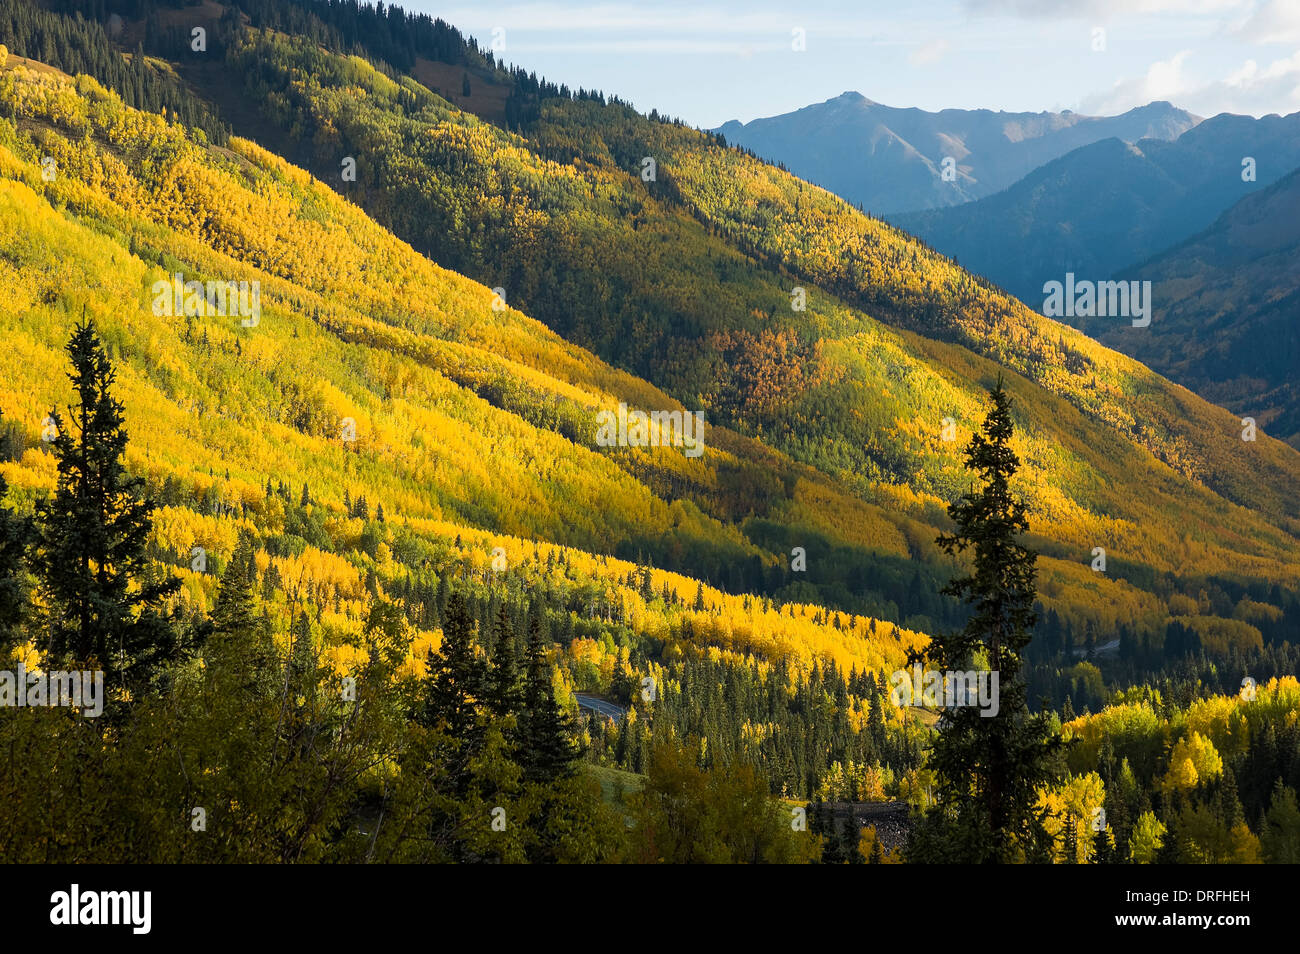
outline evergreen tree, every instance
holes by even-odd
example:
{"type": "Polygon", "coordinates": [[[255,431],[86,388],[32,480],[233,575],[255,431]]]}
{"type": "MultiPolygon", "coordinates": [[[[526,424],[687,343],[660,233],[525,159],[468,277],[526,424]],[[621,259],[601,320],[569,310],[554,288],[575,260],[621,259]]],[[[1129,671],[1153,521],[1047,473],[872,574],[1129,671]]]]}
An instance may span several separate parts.
{"type": "Polygon", "coordinates": [[[317,656],[314,645],[310,620],[305,610],[298,614],[290,629],[290,654],[288,662],[289,676],[289,685],[295,696],[314,690],[317,665],[317,656]]]}
{"type": "Polygon", "coordinates": [[[1071,865],[1078,864],[1078,831],[1075,815],[1067,813],[1063,830],[1064,852],[1064,863],[1071,865]]]}
{"type": "Polygon", "coordinates": [[[818,799],[810,808],[807,814],[810,834],[814,836],[821,836],[823,845],[821,863],[826,864],[844,864],[847,860],[844,850],[845,845],[838,832],[830,805],[818,799]]]}
{"type": "Polygon", "coordinates": [[[561,709],[555,699],[552,678],[552,667],[546,651],[539,620],[535,615],[530,621],[527,649],[527,670],[523,709],[520,722],[520,761],[526,781],[551,781],[572,775],[579,753],[572,737],[574,729],[571,717],[561,709]]]}
{"type": "Polygon", "coordinates": [[[1000,379],[990,393],[992,408],[965,451],[966,466],[983,482],[948,507],[957,532],[938,536],[938,544],[951,555],[973,550],[972,575],[953,579],[942,591],[973,605],[969,620],[961,632],[936,634],[926,648],[911,652],[909,662],[922,661],[942,673],[987,668],[998,675],[998,714],[989,717],[975,706],[953,706],[945,712],[946,727],[935,739],[930,764],[937,774],[938,826],[949,829],[936,839],[921,838],[921,855],[936,851],[954,861],[1010,861],[1042,844],[1045,834],[1034,808],[1038,787],[1051,779],[1060,739],[1051,735],[1045,715],[1029,716],[1021,668],[1023,652],[1030,641],[1034,622],[1036,554],[1016,541],[1029,528],[1023,503],[1012,495],[1010,484],[1020,463],[1010,446],[1013,429],[1010,399],[1000,379]]]}
{"type": "Polygon", "coordinates": [[[211,615],[212,631],[226,634],[231,634],[250,631],[257,626],[258,620],[254,604],[254,592],[249,572],[254,558],[250,534],[242,533],[234,551],[222,574],[218,586],[216,602],[211,615]]]}
{"type": "Polygon", "coordinates": [[[166,663],[179,658],[190,645],[158,610],[161,602],[181,585],[178,578],[150,579],[144,550],[152,527],[153,503],[141,497],[145,481],[127,475],[123,461],[127,440],[121,404],[109,394],[115,374],[92,326],[83,320],[77,326],[67,348],[74,369],[68,373],[78,397],[77,407],[68,409],[73,428],[69,430],[56,410],[50,414],[58,433],[51,444],[58,468],[55,496],[38,504],[34,567],[47,608],[46,649],[51,658],[83,666],[98,662],[110,683],[134,689],[150,683],[166,663]]]}
{"type": "Polygon", "coordinates": [[[426,688],[423,721],[428,726],[445,728],[452,738],[472,751],[476,747],[481,727],[477,708],[483,694],[485,673],[482,662],[475,652],[474,637],[475,621],[460,594],[456,593],[449,597],[442,624],[443,635],[440,650],[430,654],[426,688]]]}
{"type": "Polygon", "coordinates": [[[255,695],[268,696],[276,689],[279,666],[277,655],[266,616],[258,613],[255,603],[254,549],[251,536],[246,532],[241,534],[235,550],[219,581],[216,601],[208,629],[209,634],[204,656],[216,668],[234,675],[242,689],[253,691],[255,695]]]}
{"type": "Polygon", "coordinates": [[[1103,828],[1095,832],[1093,837],[1094,855],[1094,864],[1114,864],[1116,860],[1116,853],[1113,847],[1107,830],[1103,828]]]}
{"type": "Polygon", "coordinates": [[[519,711],[522,700],[513,629],[506,606],[503,602],[499,607],[496,628],[496,638],[491,661],[491,668],[488,674],[485,697],[489,710],[499,717],[519,711]]]}

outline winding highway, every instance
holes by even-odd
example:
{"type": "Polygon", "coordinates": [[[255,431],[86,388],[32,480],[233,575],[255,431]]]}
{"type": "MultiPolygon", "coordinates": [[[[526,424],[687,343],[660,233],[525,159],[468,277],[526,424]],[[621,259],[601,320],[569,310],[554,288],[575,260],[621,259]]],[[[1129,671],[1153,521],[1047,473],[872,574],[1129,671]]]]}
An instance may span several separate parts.
{"type": "Polygon", "coordinates": [[[590,695],[575,693],[576,700],[580,708],[589,710],[611,719],[616,722],[622,719],[626,710],[617,705],[590,695]]]}

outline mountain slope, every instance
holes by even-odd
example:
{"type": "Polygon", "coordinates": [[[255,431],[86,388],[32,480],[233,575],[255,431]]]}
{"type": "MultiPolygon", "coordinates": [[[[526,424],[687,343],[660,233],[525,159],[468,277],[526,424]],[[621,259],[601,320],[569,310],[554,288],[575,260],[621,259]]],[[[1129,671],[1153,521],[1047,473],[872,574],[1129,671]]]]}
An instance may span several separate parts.
{"type": "Polygon", "coordinates": [[[1279,437],[1300,447],[1300,222],[1300,173],[1299,169],[1273,185],[1238,201],[1205,231],[1149,261],[1120,273],[1127,280],[1152,280],[1157,319],[1146,330],[1084,320],[1080,327],[1106,344],[1131,355],[1218,404],[1250,417],[1279,437]]]}
{"type": "MultiPolygon", "coordinates": [[[[724,512],[751,468],[791,485],[790,497],[762,515],[809,539],[824,534],[847,512],[863,517],[846,534],[863,546],[876,525],[886,551],[900,531],[815,475],[758,446],[715,427],[707,432],[709,456],[692,461],[675,448],[602,450],[591,443],[595,410],[619,398],[643,407],[674,407],[670,398],[594,359],[515,311],[493,312],[491,291],[427,262],[308,176],[250,143],[232,138],[229,149],[206,146],[158,117],[129,111],[92,81],[79,83],[12,63],[0,76],[0,91],[19,116],[0,123],[0,267],[11,293],[4,314],[0,407],[10,428],[5,476],[21,502],[50,489],[53,462],[40,437],[47,409],[67,401],[61,344],[84,307],[110,347],[131,426],[134,471],[146,477],[167,506],[158,518],[157,555],[178,568],[197,609],[211,608],[215,576],[187,572],[191,546],[204,546],[218,566],[254,515],[281,526],[270,547],[283,559],[281,574],[302,574],[341,601],[339,627],[351,629],[368,573],[399,582],[436,559],[444,572],[485,572],[498,545],[523,576],[544,579],[562,552],[569,586],[621,616],[651,599],[632,600],[623,583],[636,565],[596,555],[616,551],[723,579],[722,567],[772,568],[773,557],[747,541],[728,517],[708,517],[692,500],[724,512]],[[256,324],[246,328],[237,315],[155,315],[153,283],[180,271],[188,281],[260,281],[262,307],[256,324]],[[316,527],[298,524],[264,485],[286,481],[314,500],[316,527]],[[351,497],[388,512],[379,530],[338,503],[351,497]],[[345,559],[333,559],[319,533],[344,544],[345,559]],[[47,183],[38,159],[53,157],[58,173],[47,183]],[[667,500],[650,486],[686,490],[667,500]],[[345,420],[355,424],[355,441],[341,437],[345,420]]],[[[894,628],[859,617],[848,627],[817,609],[755,609],[691,579],[655,570],[653,591],[677,592],[686,613],[697,590],[708,607],[691,624],[692,642],[807,660],[822,654],[860,668],[897,663],[914,633],[877,641],[894,628]]],[[[666,636],[681,624],[644,605],[635,611],[666,636]]]]}
{"type": "Polygon", "coordinates": [[[886,106],[849,91],[839,97],[786,114],[742,123],[732,120],[716,130],[728,140],[876,214],[890,214],[958,205],[999,192],[1047,162],[1087,144],[1113,137],[1130,142],[1145,138],[1173,139],[1195,125],[1200,118],[1161,101],[1112,117],[1091,117],[1068,112],[1017,113],[953,109],[935,112],[886,106]],[[944,161],[952,158],[950,178],[944,179],[944,161]]]}
{"type": "Polygon", "coordinates": [[[1225,444],[1204,455],[1206,433],[1231,431],[1228,414],[1214,425],[1212,407],[1169,413],[1183,399],[1140,366],[1100,349],[979,282],[892,228],[855,213],[833,197],[681,126],[650,122],[623,107],[549,99],[528,137],[513,136],[453,109],[408,79],[401,86],[290,42],[257,36],[237,54],[237,65],[258,100],[285,104],[270,113],[282,128],[329,130],[330,139],[314,136],[320,174],[356,196],[376,217],[437,258],[495,285],[561,333],[664,387],[688,405],[698,402],[728,424],[748,430],[816,464],[822,429],[866,482],[921,480],[918,490],[945,493],[938,473],[915,465],[933,454],[922,442],[880,442],[891,416],[924,420],[932,399],[903,394],[866,428],[841,411],[819,413],[812,432],[808,410],[839,394],[832,407],[862,389],[869,377],[846,376],[842,365],[872,355],[879,320],[960,345],[1025,374],[1080,409],[1235,501],[1282,515],[1292,464],[1264,465],[1281,483],[1258,481],[1259,460],[1251,458],[1249,480],[1233,481],[1224,460],[1246,463],[1242,450],[1225,444]],[[773,401],[755,400],[741,355],[754,353],[788,334],[773,401]],[[366,156],[355,186],[339,181],[332,156],[366,156]],[[635,174],[644,156],[660,157],[658,181],[644,185],[635,174]],[[791,286],[808,284],[807,310],[791,309],[791,286]]]}
{"type": "Polygon", "coordinates": [[[1131,145],[1112,138],[1081,148],[1037,170],[1001,193],[961,207],[894,216],[892,221],[975,272],[993,280],[1035,308],[1042,306],[1044,282],[1063,279],[1068,270],[1081,279],[1104,280],[1121,268],[1143,260],[1207,227],[1227,208],[1246,195],[1273,183],[1300,165],[1300,114],[1255,118],[1225,114],[1208,119],[1170,143],[1149,138],[1131,145]],[[1254,159],[1256,180],[1243,182],[1243,158],[1254,159]]]}
{"type": "MultiPolygon", "coordinates": [[[[1206,613],[1227,617],[1248,593],[1272,602],[1286,620],[1300,609],[1295,593],[1294,451],[1269,439],[1241,448],[1234,418],[1070,330],[1035,315],[890,227],[854,212],[841,201],[693,130],[647,119],[618,104],[549,95],[513,134],[456,109],[412,79],[301,40],[247,30],[226,53],[266,127],[312,157],[320,177],[437,260],[504,290],[507,301],[654,384],[670,407],[702,408],[722,436],[732,429],[748,454],[734,465],[723,459],[701,489],[689,473],[635,473],[664,497],[686,496],[748,549],[738,564],[725,531],[664,537],[662,519],[637,532],[624,521],[594,543],[724,582],[729,590],[785,594],[900,620],[919,630],[961,620],[950,605],[929,595],[952,568],[931,542],[946,521],[942,505],[966,488],[956,451],[980,415],[984,386],[1006,369],[1020,409],[1017,423],[1035,544],[1043,549],[1043,600],[1078,643],[1089,628],[1128,632],[1159,648],[1170,613],[1167,593],[1210,591],[1206,613]],[[797,545],[819,554],[806,578],[795,578],[781,561],[797,545]],[[1093,548],[1104,542],[1112,558],[1105,576],[1088,570],[1093,548]],[[658,157],[658,178],[646,184],[639,175],[644,156],[658,157]],[[805,311],[791,309],[791,290],[798,282],[808,292],[805,311]],[[956,441],[939,439],[945,416],[957,423],[956,441]],[[356,183],[339,175],[349,156],[358,163],[356,183]]],[[[231,249],[298,274],[318,238],[264,249],[262,232],[242,227],[231,249]]],[[[203,204],[180,219],[224,249],[229,242],[220,189],[208,189],[203,204]]],[[[375,320],[404,327],[420,315],[386,299],[375,320]]],[[[517,346],[535,371],[547,374],[555,355],[517,346]]],[[[550,421],[558,415],[514,398],[520,417],[550,421]]],[[[427,327],[434,338],[462,332],[442,319],[427,327]]],[[[583,436],[561,414],[555,428],[571,442],[583,436]]],[[[531,516],[527,532],[566,521],[531,516]]],[[[350,285],[328,289],[335,303],[354,295],[350,285]]],[[[496,505],[480,519],[493,525],[506,505],[496,505]]],[[[504,389],[483,387],[493,402],[504,389]]]]}
{"type": "MultiPolygon", "coordinates": [[[[815,857],[824,842],[790,831],[787,800],[931,802],[933,718],[892,703],[881,684],[930,633],[965,621],[937,586],[960,567],[933,544],[947,503],[972,485],[959,451],[986,408],[986,384],[1003,377],[1015,399],[1016,496],[1029,500],[1039,596],[1026,687],[1048,709],[1106,712],[1073,720],[1076,776],[1042,791],[1048,805],[1087,819],[1120,757],[1135,756],[1109,804],[1116,827],[1154,805],[1181,847],[1196,772],[1241,782],[1204,793],[1233,818],[1262,818],[1277,778],[1295,788],[1296,701],[1294,632],[1300,609],[1294,493],[1300,455],[1267,436],[1242,449],[1215,432],[1233,417],[1074,331],[1042,319],[897,231],[699,132],[656,121],[597,96],[507,94],[471,103],[515,130],[480,121],[355,45],[348,54],[277,0],[252,0],[292,30],[233,29],[239,17],[209,1],[200,9],[232,26],[221,59],[248,87],[217,96],[218,71],[135,53],[142,74],[182,76],[181,93],[310,157],[321,179],[238,134],[215,144],[200,126],[132,109],[94,80],[0,55],[0,427],[0,474],[16,488],[2,502],[24,514],[55,482],[48,409],[70,400],[64,344],[74,323],[90,318],[105,346],[130,434],[127,463],[160,506],[136,584],[175,575],[174,633],[210,634],[199,656],[176,658],[98,734],[72,711],[0,710],[0,747],[11,792],[0,855],[31,860],[305,861],[724,860],[732,850],[666,850],[661,835],[699,817],[705,846],[721,825],[740,859],[804,857],[753,848],[791,837],[815,857]],[[598,422],[618,404],[707,416],[704,446],[608,447],[598,422]],[[589,763],[626,770],[670,815],[632,798],[604,813],[566,755],[532,781],[530,767],[578,740],[589,763]],[[627,717],[563,725],[577,691],[612,701],[627,717]],[[1245,671],[1260,681],[1258,699],[1224,698],[1245,671]],[[559,328],[618,357],[620,368],[556,333],[559,328]],[[419,250],[383,227],[366,208],[420,242],[419,250]],[[1110,550],[1104,573],[1089,568],[1098,545],[1110,550]],[[212,833],[194,836],[195,804],[212,833]]],[[[43,666],[60,656],[44,637],[64,607],[43,587],[8,649],[43,666]]],[[[1088,861],[1086,831],[1051,845],[1088,861]]],[[[1256,849],[1250,828],[1213,826],[1256,849]]]]}

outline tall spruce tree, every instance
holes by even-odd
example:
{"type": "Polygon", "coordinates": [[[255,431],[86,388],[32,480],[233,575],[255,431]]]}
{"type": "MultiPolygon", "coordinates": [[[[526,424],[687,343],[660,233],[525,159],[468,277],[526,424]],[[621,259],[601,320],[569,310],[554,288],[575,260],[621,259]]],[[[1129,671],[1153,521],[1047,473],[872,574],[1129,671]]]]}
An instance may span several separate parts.
{"type": "Polygon", "coordinates": [[[438,651],[430,654],[425,697],[424,723],[428,726],[445,728],[452,737],[470,750],[476,749],[481,733],[478,707],[483,698],[485,678],[484,664],[475,652],[474,639],[475,621],[459,592],[449,597],[444,617],[442,642],[438,651]]]}
{"type": "Polygon", "coordinates": [[[257,612],[255,595],[256,581],[252,535],[244,531],[240,536],[234,552],[219,581],[215,605],[211,616],[210,637],[204,654],[206,659],[228,672],[238,674],[240,688],[268,695],[277,683],[278,656],[266,617],[257,612]]]}
{"type": "Polygon", "coordinates": [[[1029,529],[1023,503],[1012,494],[1011,483],[1020,462],[1010,446],[1013,430],[1010,399],[1000,378],[990,393],[992,408],[965,450],[965,464],[982,483],[948,507],[957,531],[940,535],[937,542],[949,555],[972,551],[972,573],[947,583],[943,591],[971,605],[971,616],[962,631],[936,634],[925,648],[911,652],[909,659],[945,673],[986,668],[998,674],[997,715],[987,716],[980,707],[957,705],[946,710],[945,727],[935,738],[930,763],[937,775],[937,811],[927,825],[919,826],[916,856],[968,862],[996,862],[1042,858],[1046,835],[1035,807],[1038,788],[1053,777],[1060,740],[1051,731],[1045,715],[1029,716],[1021,658],[1033,635],[1037,554],[1017,541],[1029,529]]]}
{"type": "Polygon", "coordinates": [[[571,717],[560,708],[555,698],[552,680],[552,667],[538,617],[534,615],[530,621],[527,649],[527,672],[524,697],[524,706],[520,721],[520,763],[527,781],[546,782],[571,776],[580,753],[573,739],[574,726],[571,717]]]}
{"type": "Polygon", "coordinates": [[[495,639],[485,693],[485,699],[490,710],[499,717],[518,712],[522,699],[513,628],[506,605],[502,603],[498,609],[495,639]]]}
{"type": "Polygon", "coordinates": [[[91,323],[79,322],[66,348],[74,369],[68,374],[77,395],[77,406],[68,408],[70,429],[55,409],[49,414],[57,431],[51,445],[58,466],[55,496],[38,504],[33,565],[47,608],[44,650],[55,660],[83,665],[98,662],[110,684],[135,690],[148,685],[165,665],[181,656],[190,644],[160,611],[160,603],[180,586],[180,579],[167,575],[159,579],[149,572],[145,548],[152,526],[153,503],[143,497],[144,481],[128,475],[123,462],[127,440],[121,404],[110,395],[115,373],[91,323]]]}

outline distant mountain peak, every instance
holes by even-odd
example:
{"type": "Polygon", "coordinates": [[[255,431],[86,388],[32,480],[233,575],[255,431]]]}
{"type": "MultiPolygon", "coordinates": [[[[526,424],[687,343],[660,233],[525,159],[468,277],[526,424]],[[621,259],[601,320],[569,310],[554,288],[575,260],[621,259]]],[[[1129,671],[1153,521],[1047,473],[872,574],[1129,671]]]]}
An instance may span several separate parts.
{"type": "Polygon", "coordinates": [[[1172,140],[1199,123],[1201,119],[1160,100],[1113,117],[1093,117],[1069,111],[1011,112],[982,109],[945,109],[938,111],[878,103],[850,89],[830,99],[782,115],[728,123],[718,129],[728,141],[768,159],[874,213],[886,215],[958,205],[992,195],[1069,152],[1107,138],[1133,143],[1141,139],[1172,140]],[[944,178],[941,170],[952,168],[949,159],[959,164],[955,177],[944,178]]]}

